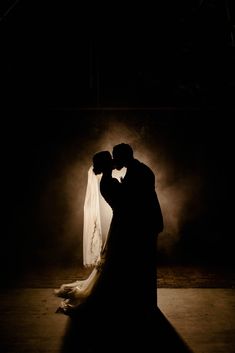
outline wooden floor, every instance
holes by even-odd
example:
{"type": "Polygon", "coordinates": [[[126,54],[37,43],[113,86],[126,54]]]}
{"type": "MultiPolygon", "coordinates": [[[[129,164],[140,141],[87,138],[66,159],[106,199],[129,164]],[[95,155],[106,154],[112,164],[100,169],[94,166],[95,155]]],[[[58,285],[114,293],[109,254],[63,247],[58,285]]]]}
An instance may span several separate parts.
{"type": "MultiPolygon", "coordinates": [[[[157,267],[157,287],[160,288],[235,288],[235,270],[234,266],[227,267],[215,266],[192,266],[194,265],[181,266],[177,265],[165,266],[162,265],[157,267]]],[[[0,286],[4,287],[31,288],[57,288],[63,283],[73,282],[78,279],[87,278],[91,270],[75,265],[65,267],[54,266],[46,267],[38,266],[25,269],[19,274],[13,268],[13,273],[9,275],[9,271],[6,272],[6,276],[1,281],[0,286]]]]}
{"type": "Polygon", "coordinates": [[[177,331],[189,346],[194,353],[235,353],[235,289],[215,288],[183,288],[171,289],[163,288],[158,290],[158,305],[162,312],[177,331]]]}
{"type": "MultiPolygon", "coordinates": [[[[127,322],[125,315],[118,321],[108,322],[101,318],[89,323],[84,323],[81,317],[75,319],[55,312],[61,300],[54,296],[53,289],[59,285],[73,279],[73,274],[66,280],[66,272],[59,274],[52,282],[53,272],[28,274],[19,281],[1,289],[0,294],[1,311],[0,322],[0,353],[42,353],[109,352],[136,351],[141,348],[142,352],[175,353],[235,353],[235,289],[233,285],[233,278],[229,277],[226,282],[221,280],[210,282],[203,282],[213,284],[209,289],[206,285],[202,288],[197,287],[194,280],[194,289],[183,285],[188,277],[182,273],[178,276],[184,280],[178,280],[171,274],[175,271],[164,269],[165,276],[161,275],[162,283],[175,283],[175,286],[163,287],[158,288],[158,310],[155,317],[150,322],[138,321],[127,322]],[[216,283],[223,284],[220,288],[216,287],[216,283]]],[[[217,277],[204,273],[203,278],[217,277]]],[[[199,271],[195,269],[194,276],[199,271]]],[[[202,280],[196,282],[202,284],[202,280]]]]}
{"type": "Polygon", "coordinates": [[[54,314],[58,304],[58,298],[53,296],[52,289],[23,288],[19,289],[6,289],[1,292],[1,308],[0,331],[1,353],[27,353],[55,353],[60,352],[64,335],[65,335],[68,318],[62,315],[54,314]]]}
{"type": "Polygon", "coordinates": [[[54,297],[52,289],[46,288],[22,288],[18,289],[6,289],[1,291],[0,345],[2,353],[57,353],[105,351],[113,352],[120,351],[120,342],[124,350],[142,345],[145,352],[164,352],[177,353],[181,352],[208,353],[235,353],[235,289],[185,289],[181,288],[175,289],[158,289],[158,296],[159,309],[158,318],[153,322],[146,336],[146,324],[140,325],[137,332],[133,324],[129,328],[129,332],[124,332],[122,328],[123,322],[117,323],[112,329],[112,339],[109,330],[109,323],[102,322],[102,317],[91,323],[84,334],[83,323],[72,319],[62,314],[55,313],[56,309],[60,302],[59,298],[54,297]],[[95,338],[98,329],[103,324],[99,339],[95,338]]]}

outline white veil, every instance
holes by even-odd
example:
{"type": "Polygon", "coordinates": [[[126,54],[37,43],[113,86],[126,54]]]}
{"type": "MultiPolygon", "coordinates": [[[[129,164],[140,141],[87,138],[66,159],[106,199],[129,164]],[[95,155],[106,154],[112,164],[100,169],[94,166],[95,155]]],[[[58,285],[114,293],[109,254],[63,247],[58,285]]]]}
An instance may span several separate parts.
{"type": "Polygon", "coordinates": [[[85,199],[84,206],[84,212],[83,235],[83,262],[84,266],[89,266],[96,265],[99,261],[102,248],[102,233],[101,224],[100,207],[99,184],[98,177],[94,174],[92,166],[88,169],[88,179],[85,199]]]}
{"type": "Polygon", "coordinates": [[[94,267],[88,278],[70,283],[64,284],[63,283],[59,289],[54,290],[55,295],[59,297],[65,298],[61,303],[59,308],[56,311],[66,313],[71,309],[75,308],[81,304],[90,294],[101,273],[102,264],[103,264],[105,260],[104,256],[101,258],[101,252],[105,245],[107,238],[107,234],[102,238],[100,207],[100,203],[102,203],[99,190],[99,182],[100,176],[95,175],[91,166],[88,171],[88,179],[84,205],[83,243],[83,262],[84,266],[94,266],[94,267]]]}

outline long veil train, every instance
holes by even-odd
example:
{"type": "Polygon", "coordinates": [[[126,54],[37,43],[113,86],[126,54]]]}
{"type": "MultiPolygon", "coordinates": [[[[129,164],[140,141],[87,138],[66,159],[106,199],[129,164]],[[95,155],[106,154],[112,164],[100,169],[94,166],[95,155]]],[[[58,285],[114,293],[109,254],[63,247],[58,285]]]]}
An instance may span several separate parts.
{"type": "Polygon", "coordinates": [[[92,165],[88,171],[88,179],[84,205],[83,241],[83,265],[87,267],[94,267],[87,279],[82,280],[78,280],[72,283],[62,284],[60,288],[53,290],[56,296],[64,298],[56,312],[65,312],[76,307],[83,303],[90,294],[100,275],[102,266],[105,260],[104,251],[107,239],[108,232],[102,232],[100,209],[102,205],[102,200],[99,191],[99,186],[100,176],[96,176],[93,172],[92,165]]]}

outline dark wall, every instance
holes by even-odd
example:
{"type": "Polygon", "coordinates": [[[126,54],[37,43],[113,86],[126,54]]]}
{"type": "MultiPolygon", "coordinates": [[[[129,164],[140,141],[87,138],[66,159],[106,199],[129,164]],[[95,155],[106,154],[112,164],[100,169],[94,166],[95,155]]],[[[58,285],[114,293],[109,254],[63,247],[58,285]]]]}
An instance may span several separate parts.
{"type": "Polygon", "coordinates": [[[45,105],[54,108],[63,107],[98,106],[177,106],[197,104],[233,104],[234,88],[234,8],[232,1],[206,0],[176,1],[170,0],[152,4],[130,6],[118,4],[102,7],[100,3],[94,4],[63,1],[59,3],[40,1],[17,1],[11,10],[7,11],[14,2],[10,0],[3,2],[1,11],[2,19],[0,23],[2,50],[1,60],[4,100],[5,105],[38,106],[45,105]]]}

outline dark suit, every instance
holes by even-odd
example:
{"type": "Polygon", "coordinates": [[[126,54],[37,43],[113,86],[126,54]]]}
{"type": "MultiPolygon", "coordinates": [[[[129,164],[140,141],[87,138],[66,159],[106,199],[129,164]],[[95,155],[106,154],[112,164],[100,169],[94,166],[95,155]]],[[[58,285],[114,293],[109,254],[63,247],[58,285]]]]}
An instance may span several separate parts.
{"type": "Polygon", "coordinates": [[[163,218],[159,202],[155,188],[155,176],[150,168],[136,159],[133,159],[131,163],[128,165],[127,172],[122,182],[123,187],[125,190],[125,203],[124,208],[126,215],[124,218],[129,226],[128,239],[129,237],[129,247],[133,252],[133,260],[136,269],[134,279],[139,285],[139,300],[146,309],[151,309],[156,306],[157,300],[157,294],[156,290],[157,282],[156,261],[157,257],[157,236],[163,229],[163,218]]]}
{"type": "Polygon", "coordinates": [[[97,292],[100,302],[99,306],[103,308],[107,306],[108,312],[115,311],[119,313],[124,312],[129,312],[131,316],[142,313],[151,312],[156,308],[157,299],[156,290],[156,263],[157,235],[163,228],[163,222],[162,215],[155,188],[155,177],[152,171],[144,164],[134,159],[130,165],[124,178],[121,183],[110,176],[102,176],[100,187],[101,194],[112,208],[113,212],[106,249],[106,259],[99,283],[97,292]]]}

